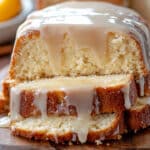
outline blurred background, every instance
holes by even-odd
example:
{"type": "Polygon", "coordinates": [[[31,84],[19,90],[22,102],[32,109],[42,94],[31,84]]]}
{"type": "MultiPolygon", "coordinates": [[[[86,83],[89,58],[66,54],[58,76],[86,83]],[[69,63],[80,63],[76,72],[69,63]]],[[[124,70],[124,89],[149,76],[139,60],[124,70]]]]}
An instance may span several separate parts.
{"type": "MultiPolygon", "coordinates": [[[[72,1],[70,0],[0,0],[0,60],[3,58],[2,56],[10,54],[12,50],[16,33],[16,31],[18,27],[26,18],[28,14],[35,10],[43,9],[44,8],[51,5],[55,5],[54,4],[66,1],[72,1]]],[[[150,0],[90,0],[93,1],[103,1],[111,3],[125,7],[129,7],[132,9],[134,9],[140,13],[146,20],[150,22],[150,0]]],[[[87,0],[76,0],[79,1],[89,1],[87,0]]],[[[0,66],[1,66],[1,62],[0,61],[0,66]]]]}

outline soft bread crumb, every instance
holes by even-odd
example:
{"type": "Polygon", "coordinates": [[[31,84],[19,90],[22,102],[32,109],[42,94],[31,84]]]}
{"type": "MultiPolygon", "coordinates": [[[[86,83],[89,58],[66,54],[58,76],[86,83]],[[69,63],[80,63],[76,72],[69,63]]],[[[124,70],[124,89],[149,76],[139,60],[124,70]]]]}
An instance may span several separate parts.
{"type": "MultiPolygon", "coordinates": [[[[37,118],[33,118],[33,117],[28,118],[15,122],[12,123],[11,128],[12,132],[16,135],[24,136],[24,133],[28,133],[25,136],[25,137],[32,138],[32,137],[36,139],[37,137],[35,136],[41,135],[41,137],[44,137],[44,140],[51,140],[50,136],[51,138],[52,136],[56,143],[59,143],[59,137],[63,138],[62,137],[70,133],[72,133],[72,137],[71,139],[69,138],[68,142],[76,142],[73,135],[75,134],[74,130],[75,126],[75,120],[77,120],[77,118],[76,117],[66,116],[50,116],[52,117],[44,118],[40,118],[42,117],[37,118]]],[[[115,130],[115,126],[114,125],[116,121],[117,117],[118,116],[114,113],[110,113],[108,114],[102,114],[90,119],[90,122],[89,129],[88,133],[100,133],[103,135],[107,134],[107,135],[111,133],[110,131],[113,130],[111,131],[115,130]]],[[[97,140],[99,140],[101,137],[98,136],[97,140]]],[[[105,140],[105,138],[102,139],[105,140]]],[[[96,141],[96,140],[97,139],[93,140],[96,141]]],[[[100,144],[101,143],[97,142],[98,143],[100,144]]]]}
{"type": "MultiPolygon", "coordinates": [[[[54,116],[50,116],[52,117],[45,118],[45,119],[40,117],[38,118],[32,118],[34,117],[27,118],[21,121],[19,121],[13,124],[12,128],[21,128],[24,130],[26,130],[34,132],[46,131],[48,135],[49,134],[54,133],[58,135],[64,134],[66,132],[71,132],[74,126],[73,122],[78,118],[71,116],[60,116],[62,117],[54,116]]],[[[111,126],[111,123],[116,119],[116,115],[112,113],[113,114],[104,114],[94,117],[94,119],[91,118],[90,127],[89,131],[95,131],[102,130],[111,126]]]]}

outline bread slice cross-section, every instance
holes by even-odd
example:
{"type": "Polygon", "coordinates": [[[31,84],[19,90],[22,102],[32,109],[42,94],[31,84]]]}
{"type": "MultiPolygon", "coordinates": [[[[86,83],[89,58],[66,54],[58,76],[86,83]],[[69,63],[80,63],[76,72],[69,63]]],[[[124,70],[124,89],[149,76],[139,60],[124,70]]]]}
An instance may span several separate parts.
{"type": "Polygon", "coordinates": [[[88,118],[78,118],[74,116],[51,116],[47,118],[43,118],[33,117],[28,118],[12,123],[11,128],[11,130],[13,134],[31,139],[42,140],[47,140],[51,141],[55,143],[66,143],[71,142],[78,143],[76,142],[84,143],[86,142],[91,143],[95,143],[100,142],[106,140],[115,139],[119,139],[121,138],[121,134],[125,132],[124,119],[123,114],[112,113],[108,113],[106,114],[100,114],[96,116],[86,119],[88,118]]]}
{"type": "Polygon", "coordinates": [[[19,116],[26,117],[33,116],[44,115],[48,116],[53,114],[62,115],[71,115],[76,116],[80,111],[94,115],[101,113],[105,113],[120,112],[124,111],[125,109],[129,109],[136,101],[137,97],[137,93],[135,84],[133,76],[129,75],[112,75],[108,76],[99,76],[77,77],[58,77],[50,79],[39,80],[21,83],[11,88],[10,103],[10,107],[12,118],[19,116]]]}

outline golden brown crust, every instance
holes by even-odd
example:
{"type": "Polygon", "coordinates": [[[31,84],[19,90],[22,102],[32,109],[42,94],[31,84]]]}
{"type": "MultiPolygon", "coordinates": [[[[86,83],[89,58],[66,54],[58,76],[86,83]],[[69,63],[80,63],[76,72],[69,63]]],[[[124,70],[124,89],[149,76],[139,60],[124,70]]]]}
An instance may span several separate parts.
{"type": "Polygon", "coordinates": [[[10,82],[7,76],[6,79],[5,77],[2,81],[2,92],[5,97],[7,97],[8,100],[10,88],[10,82]]]}
{"type": "Polygon", "coordinates": [[[9,109],[8,105],[9,105],[7,100],[1,92],[0,93],[0,114],[7,113],[8,113],[9,109]]]}
{"type": "MultiPolygon", "coordinates": [[[[125,107],[125,103],[124,94],[122,90],[123,87],[121,86],[119,87],[115,86],[117,87],[105,88],[100,88],[100,87],[95,89],[95,95],[93,101],[93,107],[91,110],[91,115],[93,115],[97,114],[96,109],[99,108],[99,113],[103,113],[120,112],[124,111],[126,109],[125,107]],[[99,104],[99,106],[96,106],[97,100],[99,104]]],[[[65,95],[66,95],[63,91],[59,90],[59,91],[48,92],[47,95],[48,99],[47,100],[47,114],[50,115],[55,114],[64,115],[68,115],[68,111],[69,111],[69,115],[77,115],[77,112],[75,107],[71,105],[67,106],[66,100],[65,99],[65,95]],[[59,108],[61,107],[62,109],[60,110],[59,108]]],[[[34,91],[23,90],[20,95],[21,95],[20,106],[20,112],[21,116],[26,117],[34,116],[40,114],[40,113],[34,105],[34,91]]],[[[137,98],[136,88],[135,85],[134,80],[130,85],[130,94],[129,92],[131,106],[136,102],[137,98]]]]}
{"type": "Polygon", "coordinates": [[[32,39],[38,38],[40,36],[40,32],[37,30],[31,30],[33,31],[29,31],[24,35],[18,38],[15,43],[14,47],[15,47],[12,54],[10,65],[9,74],[9,78],[12,79],[16,79],[15,76],[16,78],[15,74],[15,70],[13,69],[16,64],[16,60],[17,62],[16,58],[18,54],[19,54],[21,49],[24,45],[26,43],[27,39],[31,40],[32,39]]]}
{"type": "Polygon", "coordinates": [[[3,79],[2,84],[2,92],[6,100],[9,101],[10,91],[11,87],[15,86],[17,83],[18,82],[14,80],[10,80],[9,77],[5,77],[7,78],[3,79]]]}
{"type": "MultiPolygon", "coordinates": [[[[99,110],[102,110],[100,111],[104,113],[107,112],[112,112],[123,111],[127,108],[125,108],[125,104],[124,93],[122,92],[122,88],[120,87],[117,87],[113,88],[106,89],[102,88],[98,88],[97,91],[98,98],[100,101],[100,106],[99,110]]],[[[132,106],[136,102],[137,98],[137,93],[136,88],[134,80],[130,85],[129,92],[130,90],[129,95],[129,97],[131,105],[132,106]]]]}
{"type": "MultiPolygon", "coordinates": [[[[141,44],[137,39],[135,35],[132,34],[134,33],[129,33],[131,39],[134,39],[135,43],[136,43],[137,49],[139,52],[139,58],[140,56],[139,61],[143,63],[141,65],[140,63],[142,70],[142,71],[141,75],[146,76],[149,72],[149,70],[146,66],[145,61],[144,63],[145,58],[143,57],[148,57],[143,55],[143,51],[141,45],[141,44]]],[[[138,79],[139,79],[140,74],[134,74],[135,78],[138,79]]],[[[141,17],[140,19],[142,19],[141,17]]]]}
{"type": "MultiPolygon", "coordinates": [[[[20,128],[15,127],[15,125],[14,124],[11,128],[12,134],[16,136],[19,136],[24,137],[29,139],[42,140],[47,140],[58,144],[59,143],[65,143],[72,142],[79,143],[79,141],[76,134],[72,132],[68,132],[61,135],[57,135],[57,136],[51,133],[48,134],[44,132],[39,132],[27,130],[24,130],[20,128]],[[76,136],[75,140],[72,141],[74,135],[75,136],[76,136]]],[[[126,126],[125,126],[123,113],[118,113],[115,120],[112,124],[111,127],[101,130],[97,131],[89,131],[87,138],[87,143],[95,143],[96,141],[97,140],[102,141],[114,139],[119,139],[121,138],[121,134],[125,133],[126,129],[126,126]]]]}
{"type": "Polygon", "coordinates": [[[135,131],[135,132],[140,129],[142,128],[146,128],[146,127],[150,126],[150,105],[146,104],[145,105],[141,105],[141,106],[134,107],[127,111],[126,117],[128,126],[129,129],[135,131]]]}
{"type": "MultiPolygon", "coordinates": [[[[132,33],[125,34],[123,33],[117,33],[117,35],[121,35],[125,37],[127,37],[125,38],[130,40],[128,41],[133,40],[134,40],[135,43],[137,48],[136,50],[139,52],[139,58],[138,58],[140,63],[141,71],[142,69],[141,74],[139,73],[134,72],[132,73],[137,81],[140,77],[140,75],[147,76],[147,75],[149,72],[149,70],[148,70],[144,61],[144,57],[146,56],[143,56],[143,51],[141,45],[134,34],[132,33]]],[[[116,33],[114,32],[110,32],[109,31],[107,40],[110,38],[108,37],[114,36],[114,38],[116,33]]],[[[128,72],[121,72],[126,74],[128,72]]],[[[116,74],[115,71],[114,74],[116,74]]],[[[130,74],[129,71],[128,73],[130,74]]]]}

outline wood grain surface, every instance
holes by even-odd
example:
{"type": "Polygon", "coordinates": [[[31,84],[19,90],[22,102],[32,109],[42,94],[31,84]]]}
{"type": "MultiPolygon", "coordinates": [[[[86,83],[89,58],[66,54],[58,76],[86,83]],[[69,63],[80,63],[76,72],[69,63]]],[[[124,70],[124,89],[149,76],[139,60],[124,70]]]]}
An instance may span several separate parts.
{"type": "MultiPolygon", "coordinates": [[[[115,150],[138,149],[150,149],[150,128],[148,129],[143,130],[135,134],[132,133],[125,135],[123,139],[119,141],[111,141],[107,142],[102,145],[98,146],[94,145],[86,145],[88,144],[82,145],[74,145],[70,146],[58,145],[54,145],[53,143],[37,141],[28,140],[20,137],[16,137],[12,136],[9,129],[5,128],[0,128],[0,150],[56,150],[54,149],[59,150],[115,150]]],[[[0,76],[5,76],[7,73],[7,69],[6,64],[8,67],[8,64],[10,60],[10,56],[8,55],[9,56],[0,57],[0,76]]]]}

